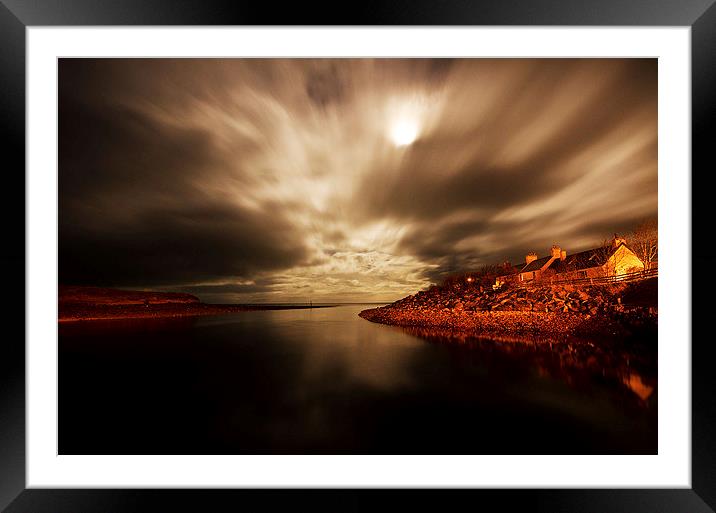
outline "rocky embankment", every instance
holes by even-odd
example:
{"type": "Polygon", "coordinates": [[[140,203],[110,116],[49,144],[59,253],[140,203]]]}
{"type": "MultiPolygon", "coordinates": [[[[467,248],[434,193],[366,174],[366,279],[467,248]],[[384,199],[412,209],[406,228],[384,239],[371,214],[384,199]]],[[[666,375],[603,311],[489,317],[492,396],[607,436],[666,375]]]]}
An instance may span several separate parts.
{"type": "Polygon", "coordinates": [[[446,329],[481,334],[589,335],[604,334],[619,336],[655,330],[657,321],[656,306],[656,279],[624,285],[587,286],[579,287],[566,285],[522,287],[515,287],[497,291],[468,284],[432,288],[407,297],[386,306],[362,311],[359,315],[370,321],[398,326],[446,329]],[[638,304],[630,304],[626,300],[638,297],[638,304]]]}

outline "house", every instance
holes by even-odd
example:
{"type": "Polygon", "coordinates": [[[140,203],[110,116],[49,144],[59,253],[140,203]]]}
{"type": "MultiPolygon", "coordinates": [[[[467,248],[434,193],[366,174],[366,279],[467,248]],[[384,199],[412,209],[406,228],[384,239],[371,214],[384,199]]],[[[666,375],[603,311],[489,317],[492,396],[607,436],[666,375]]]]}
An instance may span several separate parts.
{"type": "Polygon", "coordinates": [[[609,244],[570,255],[557,244],[552,246],[549,255],[539,258],[536,253],[530,253],[526,255],[525,264],[519,272],[519,282],[528,282],[545,278],[555,278],[561,280],[569,280],[610,276],[617,276],[633,272],[644,270],[644,264],[626,244],[623,238],[615,237],[609,244]]]}
{"type": "Polygon", "coordinates": [[[519,282],[525,282],[540,279],[545,271],[556,261],[566,259],[566,251],[562,251],[560,247],[556,244],[552,246],[549,256],[538,258],[537,254],[533,252],[527,254],[525,258],[525,264],[519,274],[519,282]]]}

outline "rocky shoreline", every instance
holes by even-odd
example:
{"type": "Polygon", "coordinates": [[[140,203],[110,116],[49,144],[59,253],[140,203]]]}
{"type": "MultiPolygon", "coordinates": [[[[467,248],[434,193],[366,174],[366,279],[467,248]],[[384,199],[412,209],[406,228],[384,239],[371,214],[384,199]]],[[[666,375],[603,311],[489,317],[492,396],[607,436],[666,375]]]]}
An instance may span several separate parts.
{"type": "Polygon", "coordinates": [[[468,284],[457,284],[429,289],[382,307],[361,311],[359,316],[372,322],[405,327],[433,328],[473,334],[477,336],[501,335],[582,336],[604,335],[614,337],[626,337],[634,335],[655,334],[657,323],[656,279],[624,285],[614,285],[577,287],[568,285],[516,287],[498,291],[468,284]]]}

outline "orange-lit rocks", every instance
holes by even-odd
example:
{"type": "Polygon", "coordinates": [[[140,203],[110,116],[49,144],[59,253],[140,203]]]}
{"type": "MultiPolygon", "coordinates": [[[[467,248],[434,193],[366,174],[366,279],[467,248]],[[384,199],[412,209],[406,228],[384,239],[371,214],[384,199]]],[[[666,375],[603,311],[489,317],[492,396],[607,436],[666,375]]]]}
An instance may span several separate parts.
{"type": "Polygon", "coordinates": [[[516,288],[496,292],[461,286],[436,287],[402,299],[390,305],[361,312],[360,316],[371,321],[391,325],[442,328],[458,331],[511,334],[596,334],[625,335],[636,329],[648,329],[656,326],[656,306],[629,306],[620,300],[622,296],[629,296],[630,289],[642,287],[639,283],[626,286],[590,286],[577,289],[570,286],[547,286],[531,288],[516,288]]]}

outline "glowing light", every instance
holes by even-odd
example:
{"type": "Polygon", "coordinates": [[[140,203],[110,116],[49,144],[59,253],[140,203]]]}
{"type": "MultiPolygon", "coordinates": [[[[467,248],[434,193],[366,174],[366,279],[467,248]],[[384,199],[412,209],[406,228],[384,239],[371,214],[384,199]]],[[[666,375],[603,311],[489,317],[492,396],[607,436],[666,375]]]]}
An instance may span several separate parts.
{"type": "Polygon", "coordinates": [[[418,124],[414,120],[402,119],[395,122],[392,126],[390,132],[390,136],[393,142],[397,146],[405,146],[414,142],[417,138],[419,130],[418,124]]]}

